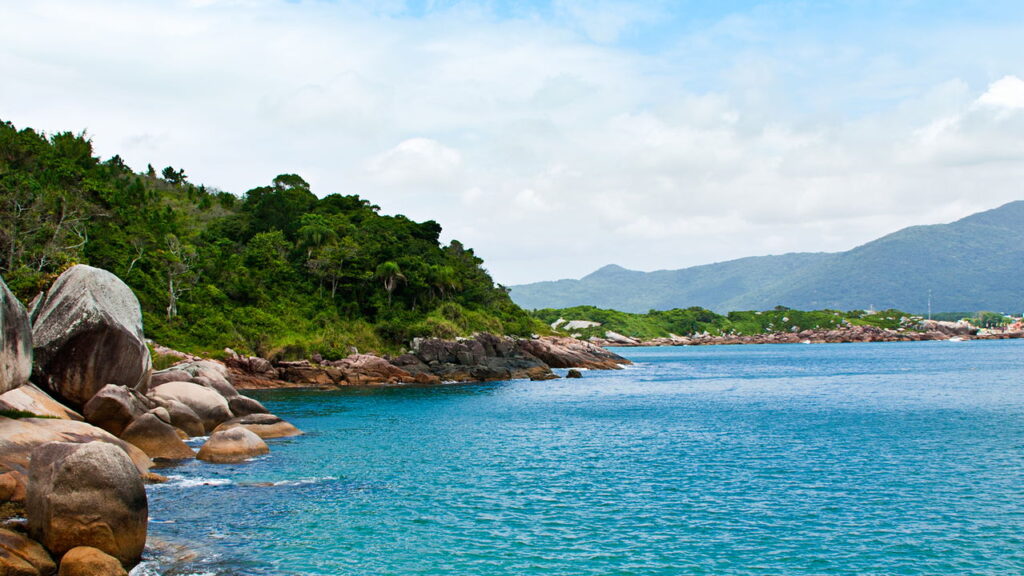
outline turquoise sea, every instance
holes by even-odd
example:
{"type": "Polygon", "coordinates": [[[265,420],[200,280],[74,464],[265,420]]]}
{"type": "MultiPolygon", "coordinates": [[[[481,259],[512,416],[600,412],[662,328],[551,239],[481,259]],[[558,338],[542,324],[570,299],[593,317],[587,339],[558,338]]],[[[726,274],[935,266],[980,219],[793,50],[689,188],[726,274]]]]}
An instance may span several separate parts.
{"type": "Polygon", "coordinates": [[[1024,341],[1010,341],[618,349],[637,364],[619,372],[584,371],[584,379],[322,392],[276,391],[257,395],[271,410],[308,432],[301,438],[273,441],[271,455],[238,466],[192,463],[163,471],[172,481],[149,488],[151,518],[149,559],[134,574],[385,575],[969,574],[1024,574],[1024,341]]]}

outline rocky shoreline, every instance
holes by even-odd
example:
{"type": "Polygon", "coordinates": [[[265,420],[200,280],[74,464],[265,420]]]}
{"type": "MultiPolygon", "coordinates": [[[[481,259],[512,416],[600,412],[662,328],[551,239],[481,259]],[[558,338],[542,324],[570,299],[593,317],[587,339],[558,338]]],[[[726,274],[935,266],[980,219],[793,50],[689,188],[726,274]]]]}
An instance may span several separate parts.
{"type": "Polygon", "coordinates": [[[435,385],[445,383],[480,382],[516,379],[546,380],[557,378],[551,368],[617,369],[629,364],[628,360],[592,343],[566,337],[546,337],[527,339],[504,337],[484,333],[458,340],[416,339],[409,352],[393,358],[364,354],[354,354],[339,360],[327,360],[317,357],[309,360],[272,362],[262,358],[241,356],[229,350],[225,362],[237,389],[305,388],[328,389],[351,387],[409,385],[435,385]]]}
{"type": "Polygon", "coordinates": [[[776,332],[753,335],[718,335],[704,334],[685,336],[675,336],[642,340],[616,334],[608,338],[592,338],[589,342],[601,347],[692,346],[721,345],[824,343],[900,342],[951,340],[995,340],[1024,338],[1024,331],[987,331],[963,322],[945,322],[924,320],[912,329],[886,329],[873,326],[854,326],[825,330],[805,330],[797,332],[776,332]]]}
{"type": "Polygon", "coordinates": [[[0,574],[107,576],[124,575],[142,559],[148,528],[148,503],[144,484],[167,481],[152,469],[195,459],[215,464],[243,462],[270,451],[266,439],[302,435],[300,431],[237,390],[286,387],[333,388],[352,386],[425,385],[527,378],[537,380],[557,378],[551,367],[614,369],[630,361],[595,345],[568,338],[517,339],[484,334],[456,341],[418,340],[408,353],[392,359],[359,353],[333,362],[317,357],[307,361],[276,363],[227,351],[225,363],[159,348],[159,353],[179,355],[181,363],[155,373],[143,331],[141,308],[130,288],[110,272],[78,264],[67,270],[26,309],[0,280],[0,574]],[[207,436],[197,453],[184,440],[207,436]]]}

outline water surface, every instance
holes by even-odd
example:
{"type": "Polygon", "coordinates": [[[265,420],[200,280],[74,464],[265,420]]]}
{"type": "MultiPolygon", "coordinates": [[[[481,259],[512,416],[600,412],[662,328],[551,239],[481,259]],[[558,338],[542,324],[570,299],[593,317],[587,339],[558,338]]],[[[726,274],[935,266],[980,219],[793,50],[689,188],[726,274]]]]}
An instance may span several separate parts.
{"type": "Polygon", "coordinates": [[[150,488],[152,561],[137,572],[172,574],[436,575],[816,574],[1024,574],[1024,341],[997,341],[622,349],[637,364],[619,372],[584,371],[584,379],[334,392],[276,391],[257,395],[270,409],[308,432],[306,436],[271,442],[271,455],[240,465],[189,464],[169,470],[172,482],[150,488]],[[187,544],[198,557],[170,565],[161,543],[187,544]]]}

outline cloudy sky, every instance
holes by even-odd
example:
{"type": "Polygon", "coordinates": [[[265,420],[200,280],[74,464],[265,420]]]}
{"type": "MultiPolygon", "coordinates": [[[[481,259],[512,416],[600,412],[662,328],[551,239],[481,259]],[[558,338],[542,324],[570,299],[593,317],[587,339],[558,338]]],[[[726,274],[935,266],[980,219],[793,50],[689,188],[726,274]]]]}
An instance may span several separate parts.
{"type": "Polygon", "coordinates": [[[459,238],[484,258],[496,281],[507,284],[580,276],[610,262],[641,270],[676,268],[752,255],[844,250],[907,225],[944,222],[1024,197],[1024,8],[1020,1],[675,1],[555,0],[539,2],[190,0],[172,1],[0,0],[0,119],[46,131],[87,130],[102,157],[120,153],[135,170],[170,165],[185,169],[192,181],[240,194],[285,172],[303,175],[318,195],[359,193],[390,213],[441,222],[446,238],[459,238]]]}

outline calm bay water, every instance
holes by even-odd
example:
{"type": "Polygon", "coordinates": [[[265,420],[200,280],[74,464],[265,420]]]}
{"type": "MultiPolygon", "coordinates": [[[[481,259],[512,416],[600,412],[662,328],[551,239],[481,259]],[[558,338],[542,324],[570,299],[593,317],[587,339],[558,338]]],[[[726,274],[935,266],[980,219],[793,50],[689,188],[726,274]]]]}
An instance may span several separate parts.
{"type": "Polygon", "coordinates": [[[311,392],[275,391],[257,396],[273,411],[307,431],[307,436],[271,442],[272,455],[239,466],[192,463],[164,471],[173,481],[150,489],[152,560],[136,572],[170,574],[419,574],[527,575],[532,574],[1024,574],[1024,341],[624,349],[636,365],[620,372],[584,372],[584,379],[364,391],[311,392]],[[186,545],[197,557],[169,563],[166,543],[186,545]]]}

